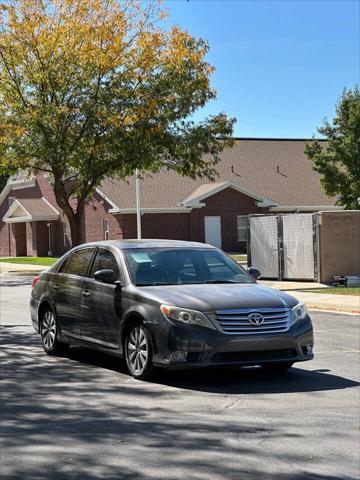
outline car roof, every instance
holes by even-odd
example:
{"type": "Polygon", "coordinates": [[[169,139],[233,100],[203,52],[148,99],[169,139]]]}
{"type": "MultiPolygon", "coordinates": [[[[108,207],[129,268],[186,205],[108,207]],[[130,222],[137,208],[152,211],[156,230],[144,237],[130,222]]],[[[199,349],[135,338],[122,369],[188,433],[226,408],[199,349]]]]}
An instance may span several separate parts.
{"type": "Polygon", "coordinates": [[[214,249],[216,248],[208,244],[196,242],[184,241],[173,240],[155,239],[130,239],[128,240],[113,240],[101,241],[93,242],[81,245],[81,247],[88,246],[113,246],[122,250],[138,248],[190,248],[194,249],[198,248],[205,248],[214,249]]]}

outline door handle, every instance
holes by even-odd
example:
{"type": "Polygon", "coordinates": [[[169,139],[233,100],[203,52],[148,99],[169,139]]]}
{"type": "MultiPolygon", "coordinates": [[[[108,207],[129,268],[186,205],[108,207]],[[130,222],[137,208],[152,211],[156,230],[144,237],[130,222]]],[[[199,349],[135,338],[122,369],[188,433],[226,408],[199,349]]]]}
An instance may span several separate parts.
{"type": "Polygon", "coordinates": [[[86,290],[82,292],[82,296],[86,298],[88,298],[90,296],[90,292],[86,290]]]}
{"type": "Polygon", "coordinates": [[[53,287],[54,290],[59,290],[60,286],[59,284],[54,284],[53,287]]]}

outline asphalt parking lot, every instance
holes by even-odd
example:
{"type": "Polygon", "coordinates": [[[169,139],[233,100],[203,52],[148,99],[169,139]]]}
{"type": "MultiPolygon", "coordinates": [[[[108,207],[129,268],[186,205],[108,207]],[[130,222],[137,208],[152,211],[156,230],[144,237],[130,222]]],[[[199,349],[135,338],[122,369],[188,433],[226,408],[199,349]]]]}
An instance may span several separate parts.
{"type": "Polygon", "coordinates": [[[128,376],[122,364],[116,358],[79,348],[72,348],[69,357],[48,357],[43,353],[39,339],[31,327],[28,311],[29,278],[0,279],[1,357],[1,442],[0,475],[7,480],[29,479],[44,480],[156,479],[313,480],[335,480],[358,479],[360,472],[359,438],[360,372],[359,352],[360,326],[359,317],[337,314],[313,313],[316,338],[316,360],[296,366],[284,375],[271,375],[258,370],[196,372],[171,374],[163,373],[152,383],[137,381],[128,376]]]}

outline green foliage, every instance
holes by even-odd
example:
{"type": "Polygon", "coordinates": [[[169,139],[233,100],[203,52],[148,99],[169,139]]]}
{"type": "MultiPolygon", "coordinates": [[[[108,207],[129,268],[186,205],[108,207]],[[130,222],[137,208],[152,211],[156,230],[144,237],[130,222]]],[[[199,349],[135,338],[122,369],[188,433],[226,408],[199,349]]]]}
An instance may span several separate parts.
{"type": "Polygon", "coordinates": [[[6,184],[9,177],[7,176],[9,175],[0,175],[0,192],[2,191],[6,184]]]}
{"type": "Polygon", "coordinates": [[[326,144],[322,144],[318,141],[314,140],[306,145],[305,153],[313,163],[313,168],[321,174],[321,182],[327,195],[331,197],[337,196],[336,203],[350,209],[359,209],[358,197],[360,199],[360,96],[359,87],[355,86],[353,90],[344,90],[336,108],[336,114],[332,124],[325,120],[323,126],[318,129],[319,133],[327,139],[326,144]]]}
{"type": "Polygon", "coordinates": [[[3,4],[3,16],[0,10],[0,172],[5,173],[19,169],[48,172],[54,178],[54,190],[58,205],[68,217],[74,245],[81,241],[81,219],[86,203],[104,178],[116,176],[125,180],[136,171],[155,173],[165,170],[174,170],[182,176],[215,178],[219,153],[233,142],[231,138],[234,120],[221,113],[197,124],[190,119],[193,113],[216,96],[209,83],[213,69],[205,60],[209,45],[201,39],[196,39],[176,26],[167,31],[159,26],[164,16],[156,1],[149,2],[106,0],[82,0],[75,2],[68,0],[19,0],[3,4]]]}

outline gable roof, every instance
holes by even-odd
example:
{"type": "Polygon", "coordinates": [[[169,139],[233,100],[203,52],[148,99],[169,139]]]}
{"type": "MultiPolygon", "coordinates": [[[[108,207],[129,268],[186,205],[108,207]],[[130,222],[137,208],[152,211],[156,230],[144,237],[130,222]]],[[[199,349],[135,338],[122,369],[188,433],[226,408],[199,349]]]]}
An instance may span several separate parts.
{"type": "Polygon", "coordinates": [[[51,221],[58,220],[59,216],[59,213],[44,197],[40,198],[16,199],[12,204],[4,216],[3,221],[7,223],[38,221],[51,221]]]}
{"type": "MultiPolygon", "coordinates": [[[[203,179],[194,180],[182,177],[172,171],[165,171],[152,176],[145,175],[141,183],[141,205],[143,209],[176,208],[187,203],[198,196],[206,195],[212,191],[212,184],[216,191],[216,185],[228,183],[231,188],[236,188],[255,199],[266,200],[274,205],[292,207],[311,206],[332,207],[335,203],[335,199],[329,199],[325,194],[320,183],[320,175],[312,169],[311,163],[306,156],[304,151],[306,140],[286,139],[251,139],[241,138],[235,140],[234,146],[225,150],[221,153],[221,160],[216,167],[219,174],[216,182],[210,183],[203,179]]],[[[114,178],[105,180],[99,188],[99,192],[120,210],[133,210],[136,206],[135,191],[135,177],[131,177],[127,182],[114,178]]]]}
{"type": "Polygon", "coordinates": [[[273,206],[277,205],[270,199],[267,199],[261,196],[242,187],[236,183],[231,181],[224,182],[215,182],[201,185],[197,188],[187,197],[179,204],[188,207],[196,206],[200,206],[204,205],[202,201],[209,197],[226,189],[227,188],[231,188],[236,190],[258,201],[258,206],[273,206]]]}

